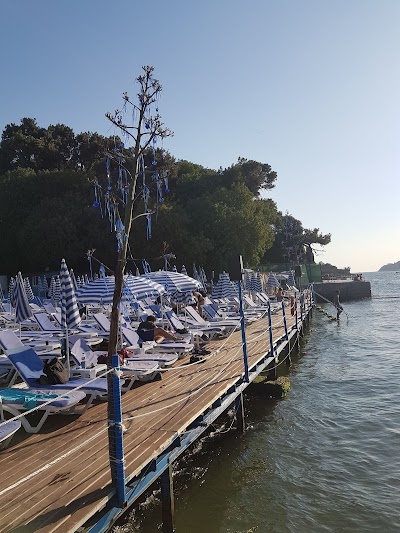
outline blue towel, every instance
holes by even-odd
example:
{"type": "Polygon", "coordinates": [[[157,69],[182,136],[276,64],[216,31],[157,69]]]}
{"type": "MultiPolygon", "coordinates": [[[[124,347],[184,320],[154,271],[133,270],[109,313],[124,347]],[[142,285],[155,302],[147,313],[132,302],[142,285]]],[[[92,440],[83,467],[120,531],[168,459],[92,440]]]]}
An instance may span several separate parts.
{"type": "Polygon", "coordinates": [[[51,399],[57,398],[58,395],[40,391],[31,391],[20,389],[15,389],[12,388],[8,389],[4,389],[0,391],[0,395],[1,399],[5,402],[15,402],[22,403],[25,409],[31,409],[37,406],[40,401],[44,402],[51,399]]]}

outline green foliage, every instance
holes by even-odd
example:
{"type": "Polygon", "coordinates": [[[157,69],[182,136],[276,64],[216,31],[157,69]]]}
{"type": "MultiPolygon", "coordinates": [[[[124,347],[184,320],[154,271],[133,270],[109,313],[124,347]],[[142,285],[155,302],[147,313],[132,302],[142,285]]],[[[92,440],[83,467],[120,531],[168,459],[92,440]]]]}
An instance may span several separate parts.
{"type": "Polygon", "coordinates": [[[87,270],[86,250],[93,247],[108,261],[114,261],[115,240],[104,220],[100,219],[96,210],[92,207],[91,192],[86,174],[72,171],[35,173],[27,169],[9,172],[0,177],[0,188],[2,192],[0,197],[2,262],[2,272],[13,274],[20,269],[30,272],[43,271],[47,266],[50,270],[59,268],[60,257],[65,257],[68,262],[79,270],[87,270]]]}
{"type": "MultiPolygon", "coordinates": [[[[105,179],[104,154],[120,144],[119,138],[106,138],[96,133],[86,132],[75,135],[72,129],[62,124],[51,125],[47,128],[40,128],[34,119],[24,117],[19,125],[9,124],[4,129],[0,146],[0,219],[2,255],[1,271],[12,275],[19,269],[32,272],[58,268],[61,256],[78,272],[87,271],[86,250],[96,248],[95,256],[107,265],[114,266],[116,255],[116,238],[110,230],[109,221],[100,217],[99,209],[93,208],[93,190],[90,182],[97,176],[100,181],[105,179]]],[[[278,212],[274,201],[260,198],[260,192],[274,187],[277,175],[269,165],[242,158],[226,169],[213,170],[185,160],[177,160],[168,152],[158,149],[155,156],[150,149],[145,155],[145,164],[149,171],[162,170],[168,172],[170,193],[164,195],[164,203],[152,205],[156,212],[152,217],[152,240],[146,240],[146,218],[141,216],[134,221],[130,241],[131,258],[140,259],[146,258],[154,269],[162,267],[162,255],[170,251],[177,256],[176,264],[189,266],[194,262],[217,272],[225,268],[230,257],[242,254],[247,266],[257,266],[263,256],[272,262],[284,260],[285,217],[278,212]],[[155,158],[157,165],[151,164],[155,158]]],[[[290,216],[293,244],[303,252],[314,243],[327,244],[331,235],[322,235],[318,229],[304,229],[300,221],[290,216]]],[[[134,207],[136,216],[144,211],[139,200],[134,207]]],[[[125,151],[125,165],[131,169],[131,156],[125,151]]],[[[135,263],[128,262],[128,270],[135,271],[135,263]]]]}
{"type": "Polygon", "coordinates": [[[318,244],[323,247],[331,242],[331,234],[322,234],[318,228],[310,229],[304,229],[301,221],[288,214],[284,215],[278,212],[275,222],[275,239],[272,247],[268,250],[263,258],[263,263],[286,263],[297,264],[306,262],[309,263],[314,263],[314,253],[313,244],[318,244]]]}

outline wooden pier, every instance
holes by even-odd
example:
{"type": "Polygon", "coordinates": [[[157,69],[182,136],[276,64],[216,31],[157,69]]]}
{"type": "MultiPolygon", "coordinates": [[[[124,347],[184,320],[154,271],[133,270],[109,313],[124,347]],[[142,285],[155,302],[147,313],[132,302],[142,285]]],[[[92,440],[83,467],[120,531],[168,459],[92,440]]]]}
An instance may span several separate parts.
{"type": "MultiPolygon", "coordinates": [[[[74,532],[78,531],[105,532],[126,509],[116,506],[110,473],[107,428],[107,405],[103,403],[93,406],[82,416],[56,417],[39,432],[0,453],[0,532],[74,532]]],[[[242,393],[250,383],[244,382],[244,373],[241,334],[239,330],[226,340],[210,343],[210,349],[220,350],[202,364],[189,365],[185,359],[178,361],[172,369],[164,373],[161,381],[142,384],[122,396],[123,418],[125,427],[124,438],[127,506],[132,504],[157,478],[161,477],[163,497],[173,506],[171,468],[173,461],[204,432],[217,417],[234,404],[237,413],[239,429],[243,424],[242,413],[242,393]]],[[[288,334],[286,338],[281,312],[272,316],[274,348],[271,353],[267,316],[246,328],[250,382],[262,371],[277,364],[278,360],[287,357],[309,319],[312,309],[308,303],[301,312],[297,312],[297,329],[294,316],[286,315],[288,334]]],[[[163,517],[165,531],[172,531],[172,511],[164,502],[163,517]]]]}

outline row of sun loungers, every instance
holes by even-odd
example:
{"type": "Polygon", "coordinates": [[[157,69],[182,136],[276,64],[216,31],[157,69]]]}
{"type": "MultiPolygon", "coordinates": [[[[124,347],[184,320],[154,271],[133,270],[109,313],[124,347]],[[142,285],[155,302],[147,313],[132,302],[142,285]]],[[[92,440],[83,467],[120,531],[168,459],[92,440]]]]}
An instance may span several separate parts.
{"type": "MultiPolygon", "coordinates": [[[[94,351],[97,344],[108,338],[110,327],[109,319],[102,313],[93,313],[87,322],[74,330],[68,338],[71,367],[70,378],[67,383],[56,385],[40,385],[40,377],[43,373],[44,360],[60,354],[61,343],[65,335],[61,327],[61,316],[57,309],[46,303],[44,309],[37,306],[32,319],[25,322],[17,335],[18,329],[13,321],[12,313],[7,310],[0,313],[0,319],[5,327],[0,328],[0,348],[4,354],[0,356],[0,386],[7,387],[0,389],[0,447],[7,445],[12,435],[22,427],[29,433],[39,432],[49,415],[57,413],[78,414],[84,413],[95,400],[107,400],[107,380],[103,378],[107,371],[107,365],[98,363],[98,357],[107,352],[94,351]],[[41,416],[34,426],[23,414],[33,408],[39,409],[41,416]],[[18,420],[6,421],[5,413],[14,416],[21,415],[18,420]],[[17,375],[22,381],[24,388],[15,388],[17,375]]],[[[123,391],[129,390],[136,381],[151,380],[159,376],[161,372],[198,347],[200,340],[207,341],[226,337],[241,326],[237,311],[239,301],[231,300],[217,302],[206,299],[202,316],[191,306],[186,307],[179,316],[170,309],[162,309],[151,302],[140,302],[137,311],[137,317],[153,313],[158,319],[160,324],[183,336],[179,342],[166,341],[160,344],[141,341],[136,332],[136,328],[129,320],[121,321],[122,346],[130,353],[120,368],[124,378],[121,382],[123,391]]],[[[261,294],[256,305],[251,298],[245,297],[246,308],[245,323],[250,324],[265,314],[268,302],[261,294]]]]}

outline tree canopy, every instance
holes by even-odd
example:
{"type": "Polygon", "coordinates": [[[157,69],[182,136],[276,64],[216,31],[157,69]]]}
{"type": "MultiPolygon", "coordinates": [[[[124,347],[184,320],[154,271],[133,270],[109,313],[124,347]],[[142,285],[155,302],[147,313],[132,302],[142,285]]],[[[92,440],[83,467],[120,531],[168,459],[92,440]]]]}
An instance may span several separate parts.
{"type": "MultiPolygon", "coordinates": [[[[105,137],[95,132],[76,133],[69,127],[62,124],[51,125],[46,128],[39,127],[34,118],[23,118],[20,124],[7,124],[2,134],[0,146],[0,218],[2,255],[1,268],[3,273],[13,274],[19,269],[30,272],[41,271],[45,268],[56,269],[62,256],[78,271],[87,271],[86,250],[96,248],[95,256],[107,265],[114,265],[116,256],[116,240],[110,229],[108,217],[101,218],[94,196],[93,181],[106,179],[105,153],[114,151],[122,144],[118,136],[105,137]]],[[[247,266],[257,266],[260,262],[293,261],[306,258],[306,252],[316,243],[324,245],[330,243],[330,235],[323,235],[318,228],[304,229],[302,223],[289,215],[282,215],[273,201],[262,197],[260,193],[273,189],[278,175],[268,164],[242,158],[227,168],[216,170],[185,160],[178,160],[165,150],[147,150],[144,159],[145,169],[163,169],[169,179],[169,192],[164,194],[163,201],[152,203],[152,239],[146,239],[146,220],[144,216],[134,222],[129,249],[133,272],[138,259],[147,259],[154,268],[162,267],[161,257],[167,250],[177,255],[177,264],[201,264],[209,271],[226,269],[228,257],[242,253],[247,266]]],[[[144,209],[140,195],[134,210],[139,213],[144,209]]],[[[130,162],[130,153],[122,149],[127,167],[130,162]]]]}

